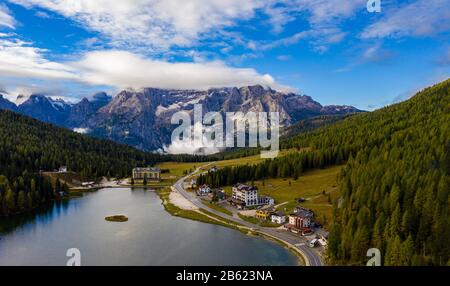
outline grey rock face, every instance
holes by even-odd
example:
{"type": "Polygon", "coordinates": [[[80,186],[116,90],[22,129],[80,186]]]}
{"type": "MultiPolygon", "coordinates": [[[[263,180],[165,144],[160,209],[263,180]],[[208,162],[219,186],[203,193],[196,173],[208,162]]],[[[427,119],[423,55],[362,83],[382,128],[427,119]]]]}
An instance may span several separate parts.
{"type": "Polygon", "coordinates": [[[65,126],[65,123],[69,115],[71,109],[71,105],[67,103],[62,100],[55,100],[49,97],[43,95],[37,94],[32,94],[29,98],[18,106],[17,111],[23,114],[37,119],[46,122],[61,126],[65,126]]]}

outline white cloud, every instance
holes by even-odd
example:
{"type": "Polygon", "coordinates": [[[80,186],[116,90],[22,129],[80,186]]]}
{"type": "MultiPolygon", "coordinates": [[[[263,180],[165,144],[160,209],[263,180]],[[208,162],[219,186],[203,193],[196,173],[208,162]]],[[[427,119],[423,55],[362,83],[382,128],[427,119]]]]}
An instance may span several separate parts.
{"type": "Polygon", "coordinates": [[[14,29],[15,28],[16,22],[6,5],[2,4],[0,4],[0,29],[2,26],[7,28],[14,29]]]}
{"type": "Polygon", "coordinates": [[[359,61],[360,64],[369,63],[384,63],[391,59],[394,55],[394,53],[388,50],[383,49],[381,43],[379,42],[374,45],[366,49],[363,53],[360,60],[359,61]]]}
{"type": "Polygon", "coordinates": [[[113,5],[110,0],[9,0],[12,2],[29,8],[34,7],[39,7],[53,11],[74,20],[89,29],[100,33],[110,39],[113,47],[142,46],[156,50],[167,49],[174,45],[181,46],[189,46],[194,43],[205,33],[225,27],[234,25],[236,19],[253,17],[254,11],[264,6],[264,1],[254,0],[223,0],[219,1],[201,0],[180,1],[176,0],[128,0],[114,1],[113,5]]]}
{"type": "Polygon", "coordinates": [[[347,66],[340,68],[334,70],[334,72],[339,73],[348,72],[357,67],[361,65],[368,64],[387,64],[394,58],[395,54],[393,51],[387,50],[383,48],[381,42],[378,42],[361,50],[359,54],[355,57],[352,60],[347,66]]]}
{"type": "Polygon", "coordinates": [[[276,32],[282,30],[283,25],[297,18],[305,17],[310,26],[287,37],[281,38],[267,42],[256,43],[251,41],[248,48],[261,51],[273,49],[282,46],[290,46],[304,40],[309,42],[315,51],[322,53],[326,51],[330,45],[339,43],[346,37],[347,33],[340,28],[341,23],[355,15],[359,11],[363,11],[366,7],[367,0],[348,0],[344,1],[340,0],[282,0],[273,2],[280,4],[274,6],[268,5],[265,10],[270,17],[270,23],[273,25],[276,32]]]}
{"type": "Polygon", "coordinates": [[[88,128],[74,128],[73,131],[77,133],[84,134],[88,134],[91,130],[88,128]]]}
{"type": "Polygon", "coordinates": [[[123,51],[94,51],[86,54],[81,61],[71,64],[82,72],[81,80],[91,84],[116,86],[121,88],[132,87],[138,88],[143,87],[175,88],[192,89],[205,89],[210,87],[239,86],[255,84],[261,84],[265,86],[270,86],[275,88],[280,87],[270,75],[261,75],[253,69],[245,68],[234,68],[227,66],[223,63],[218,61],[212,62],[187,63],[179,62],[174,63],[156,60],[149,60],[132,53],[123,51]]]}
{"type": "Polygon", "coordinates": [[[47,13],[43,11],[38,11],[35,13],[35,17],[36,16],[40,18],[47,19],[51,18],[51,16],[47,13]]]}
{"type": "MultiPolygon", "coordinates": [[[[173,154],[177,154],[206,155],[217,153],[224,150],[224,148],[216,146],[214,140],[211,140],[207,134],[208,133],[203,133],[203,138],[202,142],[198,142],[197,140],[193,140],[193,138],[182,140],[175,140],[171,142],[171,144],[163,146],[163,151],[167,153],[173,154]]],[[[199,123],[197,123],[195,127],[191,126],[191,133],[194,133],[196,128],[200,128],[204,131],[212,132],[212,127],[204,126],[199,123]]]]}
{"type": "Polygon", "coordinates": [[[373,38],[396,37],[410,36],[419,37],[434,35],[446,31],[450,30],[450,11],[448,8],[448,0],[419,0],[414,2],[398,7],[387,10],[384,10],[385,15],[382,19],[367,27],[360,36],[363,38],[373,38]]]}
{"type": "Polygon", "coordinates": [[[222,0],[218,1],[206,0],[127,0],[115,1],[113,6],[110,0],[8,0],[12,2],[30,8],[36,7],[49,10],[71,19],[88,29],[100,33],[104,38],[109,39],[109,44],[115,48],[133,50],[148,54],[165,52],[174,47],[185,47],[196,46],[203,40],[207,40],[215,37],[229,28],[238,25],[240,21],[245,22],[253,18],[258,13],[262,13],[268,16],[267,22],[272,26],[272,31],[276,33],[281,32],[286,24],[298,18],[306,18],[314,35],[320,43],[315,43],[319,50],[324,50],[324,46],[341,40],[345,34],[340,30],[339,25],[342,20],[352,17],[356,11],[365,9],[367,0],[244,0],[222,0]],[[334,37],[330,32],[336,33],[334,37]]]}
{"type": "Polygon", "coordinates": [[[89,52],[84,54],[78,62],[59,62],[47,60],[45,56],[46,50],[34,47],[29,43],[16,38],[6,37],[0,37],[0,75],[5,77],[47,80],[60,80],[81,82],[92,85],[104,85],[119,88],[125,88],[130,87],[134,88],[149,87],[199,89],[205,89],[211,87],[236,86],[259,84],[276,88],[282,87],[269,75],[263,75],[250,68],[236,68],[230,67],[219,61],[207,62],[178,62],[174,63],[160,60],[147,59],[130,52],[115,50],[89,52]]]}
{"type": "Polygon", "coordinates": [[[309,11],[309,22],[313,25],[323,25],[335,23],[341,20],[346,19],[354,15],[357,10],[363,11],[366,7],[367,0],[348,0],[344,1],[340,0],[296,0],[292,1],[286,0],[290,3],[291,9],[295,9],[296,6],[298,11],[309,11]]]}
{"type": "Polygon", "coordinates": [[[7,77],[28,77],[44,79],[77,79],[76,71],[72,68],[66,65],[51,61],[45,59],[44,54],[47,51],[32,46],[32,43],[26,42],[16,38],[4,37],[0,37],[0,75],[7,77]]]}
{"type": "Polygon", "coordinates": [[[167,153],[174,154],[189,154],[193,155],[197,154],[206,155],[217,153],[223,149],[215,147],[213,143],[209,141],[204,144],[200,145],[195,145],[193,139],[192,141],[188,140],[186,141],[179,140],[172,142],[169,146],[163,145],[163,151],[167,153]]]}

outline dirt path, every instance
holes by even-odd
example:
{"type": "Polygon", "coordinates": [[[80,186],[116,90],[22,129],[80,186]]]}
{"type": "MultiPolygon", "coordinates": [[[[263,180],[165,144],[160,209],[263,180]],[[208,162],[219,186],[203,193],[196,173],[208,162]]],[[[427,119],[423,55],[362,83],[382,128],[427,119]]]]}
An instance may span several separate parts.
{"type": "Polygon", "coordinates": [[[180,194],[177,192],[172,191],[169,196],[169,202],[176,206],[177,207],[184,210],[192,210],[197,211],[198,209],[198,207],[197,207],[184,197],[180,194]]]}

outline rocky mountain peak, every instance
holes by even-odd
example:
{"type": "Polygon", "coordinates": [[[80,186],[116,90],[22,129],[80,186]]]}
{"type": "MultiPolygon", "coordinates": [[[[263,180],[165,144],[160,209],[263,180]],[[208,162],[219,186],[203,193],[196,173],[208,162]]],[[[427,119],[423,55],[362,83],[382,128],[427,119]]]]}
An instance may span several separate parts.
{"type": "Polygon", "coordinates": [[[3,94],[0,94],[0,110],[2,109],[15,111],[17,108],[17,107],[14,103],[10,102],[7,98],[5,98],[3,94]]]}
{"type": "MultiPolygon", "coordinates": [[[[283,126],[289,126],[301,120],[320,115],[344,114],[360,111],[355,108],[348,106],[323,106],[306,95],[301,95],[291,92],[285,93],[258,85],[252,85],[241,87],[234,87],[212,88],[208,90],[187,90],[148,88],[137,90],[130,89],[122,90],[113,98],[104,92],[97,93],[88,98],[83,98],[78,104],[70,105],[61,100],[55,100],[40,94],[34,94],[28,97],[19,95],[18,100],[23,102],[17,110],[22,113],[44,121],[71,128],[81,128],[89,130],[91,134],[100,137],[106,138],[146,150],[153,150],[161,148],[165,144],[169,144],[171,132],[176,127],[170,124],[171,117],[175,112],[183,110],[192,113],[195,104],[201,104],[204,112],[219,112],[223,114],[227,112],[279,112],[280,122],[283,126]]],[[[0,108],[3,103],[0,99],[0,108]]]]}

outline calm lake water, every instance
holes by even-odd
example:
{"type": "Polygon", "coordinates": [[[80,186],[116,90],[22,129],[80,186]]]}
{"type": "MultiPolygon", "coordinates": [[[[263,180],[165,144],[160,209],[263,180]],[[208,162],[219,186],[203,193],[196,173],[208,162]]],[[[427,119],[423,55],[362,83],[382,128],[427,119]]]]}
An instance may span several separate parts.
{"type": "Polygon", "coordinates": [[[78,248],[81,252],[81,265],[297,265],[296,257],[278,244],[259,238],[247,236],[237,231],[223,227],[198,222],[172,216],[165,211],[158,196],[150,190],[123,188],[125,189],[105,189],[83,195],[83,197],[55,203],[36,214],[0,220],[0,261],[0,265],[65,265],[68,259],[65,252],[70,248],[78,248]],[[116,214],[126,214],[130,221],[123,223],[107,222],[103,217],[116,214]]]}

